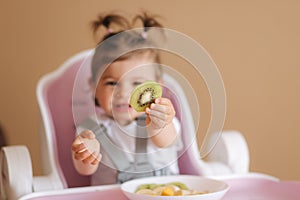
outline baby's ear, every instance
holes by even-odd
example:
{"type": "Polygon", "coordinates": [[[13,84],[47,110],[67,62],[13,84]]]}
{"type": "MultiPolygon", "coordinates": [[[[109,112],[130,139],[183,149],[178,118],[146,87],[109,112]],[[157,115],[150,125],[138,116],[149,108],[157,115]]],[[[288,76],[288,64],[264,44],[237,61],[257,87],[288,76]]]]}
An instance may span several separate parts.
{"type": "MultiPolygon", "coordinates": [[[[93,93],[94,94],[95,94],[96,86],[95,82],[91,79],[93,78],[89,78],[88,80],[88,84],[90,89],[93,93]]],[[[97,98],[95,97],[94,96],[95,105],[99,107],[100,107],[100,105],[97,98]]]]}
{"type": "Polygon", "coordinates": [[[166,84],[165,83],[164,79],[161,77],[156,81],[160,84],[162,85],[166,84]]]}
{"type": "Polygon", "coordinates": [[[96,87],[96,86],[93,80],[92,81],[92,77],[91,76],[88,80],[88,84],[90,88],[91,91],[95,91],[96,87]]]}

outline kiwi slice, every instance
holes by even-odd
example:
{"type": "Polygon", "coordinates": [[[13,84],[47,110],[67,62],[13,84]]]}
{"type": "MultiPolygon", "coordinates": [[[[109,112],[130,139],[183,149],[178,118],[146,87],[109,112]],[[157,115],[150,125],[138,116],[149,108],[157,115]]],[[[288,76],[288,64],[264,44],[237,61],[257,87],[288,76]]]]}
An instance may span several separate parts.
{"type": "Polygon", "coordinates": [[[154,102],[156,98],[158,98],[162,96],[162,88],[159,83],[152,81],[145,81],[145,82],[137,86],[133,91],[131,95],[130,102],[131,107],[133,107],[137,112],[141,112],[145,111],[147,107],[148,107],[154,102]]]}

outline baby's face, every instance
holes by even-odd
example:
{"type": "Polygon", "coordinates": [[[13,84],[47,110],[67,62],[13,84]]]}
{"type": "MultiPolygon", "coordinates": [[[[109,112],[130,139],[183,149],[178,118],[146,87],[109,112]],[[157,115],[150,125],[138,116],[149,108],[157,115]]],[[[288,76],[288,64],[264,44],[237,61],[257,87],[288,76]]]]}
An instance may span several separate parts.
{"type": "Polygon", "coordinates": [[[137,113],[134,109],[130,107],[129,102],[131,93],[136,86],[147,80],[152,80],[156,81],[156,67],[150,65],[155,62],[146,55],[139,55],[129,59],[112,63],[104,72],[101,77],[96,88],[95,95],[99,103],[101,108],[105,111],[107,115],[113,118],[121,125],[126,125],[130,123],[143,113],[137,113]]]}

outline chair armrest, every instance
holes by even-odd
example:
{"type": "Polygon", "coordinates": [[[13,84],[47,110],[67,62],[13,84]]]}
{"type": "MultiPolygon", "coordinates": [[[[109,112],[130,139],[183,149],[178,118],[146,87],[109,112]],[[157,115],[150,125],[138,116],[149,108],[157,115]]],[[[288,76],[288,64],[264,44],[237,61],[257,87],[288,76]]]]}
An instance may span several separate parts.
{"type": "Polygon", "coordinates": [[[31,160],[29,151],[26,146],[21,145],[19,146],[7,146],[2,148],[0,154],[0,169],[1,173],[0,184],[1,193],[0,199],[4,199],[15,200],[20,198],[20,197],[33,192],[52,190],[63,189],[63,186],[59,179],[52,174],[47,175],[43,176],[39,176],[33,177],[33,173],[31,160]]]}
{"type": "Polygon", "coordinates": [[[55,177],[55,175],[53,174],[48,174],[50,175],[38,176],[33,177],[33,188],[34,192],[48,191],[55,190],[59,190],[64,189],[64,187],[62,183],[59,178],[60,177],[55,177]]]}
{"type": "Polygon", "coordinates": [[[30,154],[26,146],[5,146],[7,147],[2,147],[0,155],[0,166],[1,176],[0,180],[1,192],[1,199],[7,199],[14,200],[24,195],[32,192],[32,166],[31,161],[30,154]]]}
{"type": "Polygon", "coordinates": [[[241,133],[237,131],[223,131],[218,142],[210,153],[206,158],[205,160],[209,162],[216,162],[223,163],[226,167],[227,165],[232,174],[239,174],[248,173],[249,171],[249,154],[247,142],[241,133]]]}

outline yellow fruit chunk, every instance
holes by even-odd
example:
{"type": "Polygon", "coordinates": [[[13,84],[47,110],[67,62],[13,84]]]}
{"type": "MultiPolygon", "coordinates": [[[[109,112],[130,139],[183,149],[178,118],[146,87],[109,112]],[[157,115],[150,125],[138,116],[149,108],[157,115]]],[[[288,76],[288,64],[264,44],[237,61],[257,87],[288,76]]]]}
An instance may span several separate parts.
{"type": "Polygon", "coordinates": [[[140,194],[153,195],[154,197],[155,194],[152,190],[148,189],[141,189],[137,191],[136,194],[140,194]]]}
{"type": "Polygon", "coordinates": [[[183,190],[179,190],[174,192],[176,193],[173,195],[178,196],[183,196],[182,191],[183,190]]]}
{"type": "Polygon", "coordinates": [[[171,187],[166,187],[162,190],[161,195],[162,196],[174,196],[175,193],[173,188],[171,187]]]}

